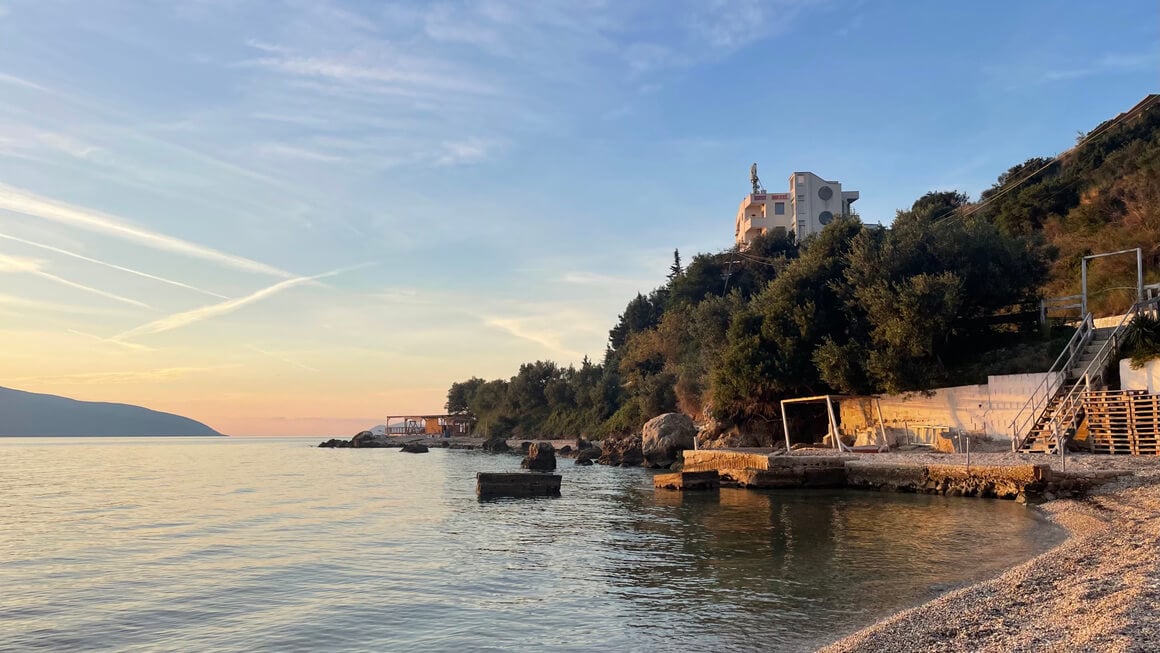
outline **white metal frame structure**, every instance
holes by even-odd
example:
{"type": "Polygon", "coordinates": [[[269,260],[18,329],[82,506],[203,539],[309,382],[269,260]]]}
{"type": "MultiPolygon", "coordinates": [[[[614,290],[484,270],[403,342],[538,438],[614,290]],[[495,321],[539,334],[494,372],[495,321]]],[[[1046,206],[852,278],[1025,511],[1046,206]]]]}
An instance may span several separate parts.
{"type": "Polygon", "coordinates": [[[851,449],[841,442],[838,431],[838,422],[834,408],[835,400],[850,399],[870,399],[874,404],[877,416],[879,446],[886,446],[885,430],[879,396],[838,395],[829,394],[781,400],[780,407],[787,452],[791,447],[786,410],[787,404],[798,403],[825,403],[827,408],[829,431],[834,448],[840,451],[850,451],[851,449]]]}

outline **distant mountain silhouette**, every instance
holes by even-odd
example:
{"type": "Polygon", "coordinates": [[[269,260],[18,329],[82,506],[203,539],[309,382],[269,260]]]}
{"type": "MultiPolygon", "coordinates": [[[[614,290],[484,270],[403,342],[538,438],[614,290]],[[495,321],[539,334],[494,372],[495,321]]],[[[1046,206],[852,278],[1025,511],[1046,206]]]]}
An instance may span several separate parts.
{"type": "Polygon", "coordinates": [[[80,401],[53,395],[33,393],[0,387],[0,436],[212,436],[221,434],[204,424],[185,417],[125,404],[80,401]]]}

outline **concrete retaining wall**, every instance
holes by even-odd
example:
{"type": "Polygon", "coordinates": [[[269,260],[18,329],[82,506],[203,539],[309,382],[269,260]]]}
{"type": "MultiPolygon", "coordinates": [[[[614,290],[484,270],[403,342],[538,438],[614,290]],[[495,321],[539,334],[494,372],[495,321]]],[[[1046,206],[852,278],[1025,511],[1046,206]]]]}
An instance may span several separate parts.
{"type": "MultiPolygon", "coordinates": [[[[883,395],[880,400],[883,421],[889,430],[901,437],[904,425],[912,429],[911,438],[917,426],[942,426],[952,430],[983,435],[993,439],[1010,439],[1010,423],[1046,377],[1046,373],[1030,374],[990,376],[986,384],[938,388],[927,394],[883,395]]],[[[844,400],[839,403],[840,420],[843,428],[849,430],[864,429],[877,423],[877,416],[871,400],[844,400]]]]}
{"type": "Polygon", "coordinates": [[[1119,360],[1120,386],[1122,390],[1144,390],[1151,394],[1157,394],[1157,390],[1160,389],[1160,359],[1151,360],[1138,370],[1131,369],[1130,359],[1119,360]]]}

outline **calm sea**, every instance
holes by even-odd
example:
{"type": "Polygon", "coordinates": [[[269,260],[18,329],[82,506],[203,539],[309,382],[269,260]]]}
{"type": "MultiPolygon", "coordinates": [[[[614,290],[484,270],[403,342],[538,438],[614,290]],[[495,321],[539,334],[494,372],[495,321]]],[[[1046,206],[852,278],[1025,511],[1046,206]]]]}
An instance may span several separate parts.
{"type": "Polygon", "coordinates": [[[480,502],[474,496],[475,471],[518,469],[518,457],[443,450],[417,455],[391,450],[317,450],[317,439],[124,439],[0,439],[0,651],[782,651],[809,650],[952,587],[986,577],[1046,549],[1061,538],[1060,531],[1013,502],[875,493],[722,491],[710,494],[654,493],[647,470],[562,465],[563,498],[480,502]]]}

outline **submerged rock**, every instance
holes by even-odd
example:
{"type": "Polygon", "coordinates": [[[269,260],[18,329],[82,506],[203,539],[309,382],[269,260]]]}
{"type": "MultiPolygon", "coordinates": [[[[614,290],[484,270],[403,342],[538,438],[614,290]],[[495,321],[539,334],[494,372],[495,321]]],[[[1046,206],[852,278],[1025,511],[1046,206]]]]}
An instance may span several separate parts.
{"type": "Polygon", "coordinates": [[[350,441],[335,438],[319,443],[318,447],[323,448],[349,448],[352,446],[350,441]]]}
{"type": "Polygon", "coordinates": [[[485,451],[493,453],[504,453],[508,452],[512,449],[508,444],[506,438],[498,436],[488,438],[482,445],[481,448],[485,451]]]}
{"type": "Polygon", "coordinates": [[[531,444],[529,448],[528,453],[521,463],[521,467],[535,471],[551,471],[556,469],[557,464],[554,447],[549,443],[543,443],[537,442],[531,444]]]}
{"type": "Polygon", "coordinates": [[[589,465],[601,456],[601,448],[590,446],[587,448],[577,451],[575,456],[577,465],[589,465]]]}
{"type": "Polygon", "coordinates": [[[405,443],[399,451],[407,453],[425,453],[429,452],[428,446],[420,443],[405,443]]]}

